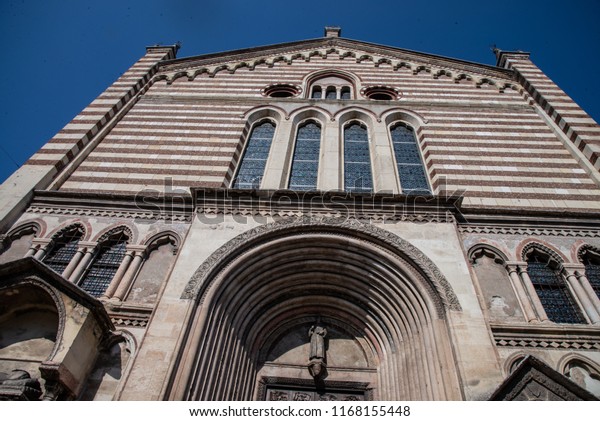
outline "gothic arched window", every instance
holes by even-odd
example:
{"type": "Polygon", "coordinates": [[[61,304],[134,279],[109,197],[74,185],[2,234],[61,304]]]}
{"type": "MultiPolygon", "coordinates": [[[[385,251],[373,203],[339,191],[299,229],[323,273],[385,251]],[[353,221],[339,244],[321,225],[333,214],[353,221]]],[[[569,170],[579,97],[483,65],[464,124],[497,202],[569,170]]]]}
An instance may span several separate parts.
{"type": "Polygon", "coordinates": [[[586,322],[579,309],[559,271],[558,264],[547,255],[537,250],[533,250],[527,257],[527,272],[549,320],[558,323],[569,323],[573,324],[586,322]]]}
{"type": "Polygon", "coordinates": [[[390,131],[401,186],[403,194],[431,194],[420,153],[416,137],[413,129],[400,123],[391,128],[390,131]]]}
{"type": "Polygon", "coordinates": [[[369,141],[367,128],[356,122],[354,122],[344,128],[344,187],[345,191],[356,192],[372,192],[373,186],[369,148],[369,141]]]}
{"type": "Polygon", "coordinates": [[[600,253],[598,253],[594,250],[590,249],[586,249],[582,257],[582,262],[585,268],[585,274],[592,288],[598,297],[600,299],[600,253]]]}
{"type": "Polygon", "coordinates": [[[99,244],[94,258],[87,270],[80,284],[80,287],[94,297],[99,297],[105,292],[120,266],[126,252],[126,246],[129,239],[125,232],[119,231],[114,234],[99,244]]]}
{"type": "Polygon", "coordinates": [[[53,270],[59,274],[62,274],[69,264],[77,252],[79,242],[83,236],[82,228],[78,226],[74,226],[62,231],[53,241],[54,244],[50,252],[44,258],[43,262],[53,270]]]}
{"type": "Polygon", "coordinates": [[[233,188],[248,189],[259,188],[265,171],[266,163],[275,131],[275,124],[270,121],[265,121],[254,126],[248,139],[245,151],[240,163],[238,172],[233,183],[233,188]]]}
{"type": "Polygon", "coordinates": [[[289,184],[289,189],[296,190],[315,190],[317,187],[317,181],[321,136],[321,127],[316,123],[311,121],[299,127],[297,133],[289,184]]]}

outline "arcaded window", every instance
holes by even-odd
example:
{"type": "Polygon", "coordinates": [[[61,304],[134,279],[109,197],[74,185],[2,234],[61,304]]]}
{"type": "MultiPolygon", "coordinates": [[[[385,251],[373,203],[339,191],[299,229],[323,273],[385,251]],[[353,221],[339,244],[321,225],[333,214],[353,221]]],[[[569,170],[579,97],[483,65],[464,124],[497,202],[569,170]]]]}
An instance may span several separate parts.
{"type": "Polygon", "coordinates": [[[341,99],[344,100],[350,100],[351,98],[351,92],[350,88],[346,86],[341,89],[341,99]]]}
{"type": "Polygon", "coordinates": [[[289,185],[289,189],[294,190],[316,190],[317,186],[317,181],[321,136],[321,127],[315,122],[311,121],[299,127],[297,134],[291,170],[289,185]]]}
{"type": "Polygon", "coordinates": [[[320,99],[322,95],[322,91],[321,87],[317,86],[315,86],[314,88],[313,86],[311,98],[316,99],[320,99]]]}
{"type": "Polygon", "coordinates": [[[527,257],[527,272],[537,294],[549,320],[558,323],[569,323],[574,324],[586,322],[579,309],[559,271],[557,263],[552,260],[549,256],[537,250],[533,250],[527,257]]]}
{"type": "Polygon", "coordinates": [[[369,141],[367,128],[356,122],[345,127],[344,132],[344,187],[345,191],[356,192],[372,192],[373,186],[369,148],[369,141]]]}
{"type": "Polygon", "coordinates": [[[326,99],[337,99],[337,91],[335,87],[331,86],[332,87],[328,87],[326,93],[326,99]]]}
{"type": "Polygon", "coordinates": [[[253,128],[248,140],[245,151],[240,164],[238,172],[234,180],[232,187],[242,189],[256,189],[260,188],[261,181],[265,171],[266,163],[275,131],[275,124],[270,121],[265,121],[258,124],[253,128]]]}
{"type": "Polygon", "coordinates": [[[58,237],[53,240],[54,245],[43,261],[49,267],[59,274],[62,274],[69,264],[77,252],[79,242],[83,236],[82,227],[74,226],[62,232],[58,237]]]}
{"type": "Polygon", "coordinates": [[[400,123],[391,128],[390,132],[402,191],[405,194],[431,194],[431,192],[425,171],[416,136],[412,128],[400,123]]]}
{"type": "Polygon", "coordinates": [[[125,232],[119,231],[98,245],[96,254],[91,264],[88,268],[80,284],[80,287],[94,297],[99,297],[105,292],[111,282],[123,260],[126,252],[126,246],[129,239],[125,232]]]}
{"type": "Polygon", "coordinates": [[[589,282],[596,295],[600,298],[600,254],[588,248],[583,254],[582,259],[585,269],[585,275],[589,282]]]}

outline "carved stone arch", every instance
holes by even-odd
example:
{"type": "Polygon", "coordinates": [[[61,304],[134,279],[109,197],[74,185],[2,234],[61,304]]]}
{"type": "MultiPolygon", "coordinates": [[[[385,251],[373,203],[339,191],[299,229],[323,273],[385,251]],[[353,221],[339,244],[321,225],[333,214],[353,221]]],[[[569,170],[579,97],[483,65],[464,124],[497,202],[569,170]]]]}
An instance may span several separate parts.
{"type": "Polygon", "coordinates": [[[439,79],[440,76],[446,76],[450,78],[453,78],[453,75],[451,71],[443,69],[441,69],[433,73],[433,78],[435,79],[439,79]]]}
{"type": "Polygon", "coordinates": [[[569,260],[559,251],[553,248],[549,245],[545,245],[537,241],[527,240],[519,246],[517,250],[520,250],[520,253],[518,253],[523,261],[527,261],[528,255],[536,250],[545,254],[558,265],[563,264],[569,260]]]}
{"type": "MultiPolygon", "coordinates": [[[[53,303],[57,312],[58,320],[57,332],[54,345],[46,360],[51,361],[62,347],[62,340],[67,320],[67,314],[63,300],[55,289],[49,287],[46,283],[39,280],[34,277],[28,277],[30,278],[18,280],[14,282],[7,282],[2,285],[1,291],[4,289],[10,288],[14,290],[25,288],[33,288],[43,291],[46,295],[53,303]]],[[[40,309],[40,300],[34,300],[29,303],[32,309],[40,309]]]]}
{"type": "MultiPolygon", "coordinates": [[[[374,354],[366,359],[377,366],[364,374],[376,392],[376,399],[391,400],[411,397],[415,399],[457,399],[461,396],[446,318],[449,311],[460,311],[458,300],[440,271],[422,252],[406,241],[387,231],[352,219],[334,218],[299,218],[283,220],[247,231],[221,247],[200,266],[188,284],[181,298],[193,299],[197,306],[190,313],[174,376],[170,399],[228,400],[257,398],[257,377],[263,372],[256,355],[262,355],[272,332],[281,331],[281,326],[300,326],[308,320],[331,320],[331,325],[347,326],[346,331],[357,334],[363,350],[373,350],[374,354]]],[[[312,380],[307,370],[302,370],[305,358],[301,358],[293,373],[300,373],[298,379],[312,380]]],[[[328,379],[333,381],[347,375],[331,369],[328,379]]]]}
{"type": "Polygon", "coordinates": [[[463,80],[469,81],[473,81],[473,77],[465,73],[460,73],[462,74],[457,75],[454,80],[455,83],[459,83],[463,80]]]}
{"type": "Polygon", "coordinates": [[[329,111],[325,109],[320,107],[310,106],[305,106],[294,110],[290,114],[290,119],[292,120],[292,124],[295,126],[299,124],[303,121],[308,119],[312,119],[317,120],[322,126],[325,126],[328,120],[332,121],[334,120],[333,116],[329,111]]]}
{"type": "Polygon", "coordinates": [[[362,86],[362,82],[359,76],[351,72],[343,70],[330,68],[331,69],[324,69],[311,72],[304,76],[302,83],[306,98],[310,98],[312,94],[312,85],[320,79],[324,79],[328,77],[335,77],[347,81],[350,86],[355,99],[362,86]]]}
{"type": "Polygon", "coordinates": [[[225,268],[224,262],[232,257],[232,253],[238,253],[266,241],[272,237],[286,232],[301,231],[307,228],[311,231],[328,230],[333,229],[337,232],[355,233],[354,235],[366,236],[372,241],[386,247],[396,253],[402,254],[409,258],[418,270],[430,281],[431,291],[435,290],[441,300],[437,308],[441,318],[445,310],[462,311],[459,301],[448,281],[435,264],[422,252],[407,241],[390,232],[354,219],[336,218],[315,218],[303,217],[301,218],[287,219],[257,227],[239,235],[215,251],[196,271],[186,286],[182,295],[181,299],[194,299],[202,301],[209,286],[206,281],[225,268]]]}
{"type": "Polygon", "coordinates": [[[378,121],[380,120],[384,122],[387,127],[396,122],[399,121],[408,123],[414,130],[416,134],[417,130],[428,123],[428,120],[420,114],[416,112],[402,108],[398,107],[394,107],[385,111],[378,116],[378,121]]]}
{"type": "Polygon", "coordinates": [[[578,248],[576,252],[577,260],[579,263],[583,263],[586,259],[587,256],[593,256],[597,258],[600,258],[600,247],[598,247],[588,244],[584,244],[579,247],[578,248]]]}
{"type": "Polygon", "coordinates": [[[393,70],[395,71],[399,70],[403,68],[410,70],[415,66],[414,64],[406,61],[399,61],[398,63],[394,65],[393,70]]]}
{"type": "Polygon", "coordinates": [[[476,88],[480,88],[485,84],[486,84],[493,87],[497,87],[497,83],[493,80],[489,78],[480,78],[476,83],[476,88]]]}
{"type": "Polygon", "coordinates": [[[596,362],[582,355],[574,353],[569,353],[561,358],[559,361],[557,371],[567,377],[572,381],[595,395],[600,397],[600,365],[596,362]]]}
{"type": "Polygon", "coordinates": [[[122,232],[128,237],[130,244],[136,244],[138,239],[137,231],[134,227],[127,224],[120,223],[122,224],[116,224],[111,227],[106,228],[97,234],[94,240],[99,244],[103,243],[105,241],[111,237],[122,232]]]}
{"type": "Polygon", "coordinates": [[[430,73],[431,75],[432,71],[431,67],[429,67],[425,65],[419,65],[413,70],[413,74],[416,75],[417,75],[422,72],[430,73]]]}
{"type": "Polygon", "coordinates": [[[171,85],[174,81],[182,77],[188,77],[188,81],[189,79],[189,77],[187,71],[183,70],[167,76],[167,85],[171,85]]]}
{"type": "Polygon", "coordinates": [[[368,54],[364,54],[356,58],[356,63],[361,63],[364,61],[372,61],[374,64],[375,60],[374,57],[372,55],[368,54]]]}
{"type": "Polygon", "coordinates": [[[469,261],[472,265],[475,260],[479,257],[484,254],[489,257],[493,258],[496,263],[504,263],[509,261],[507,255],[498,248],[489,244],[485,243],[480,243],[473,246],[469,249],[468,254],[469,261]]]}
{"type": "Polygon", "coordinates": [[[272,105],[259,105],[248,110],[243,114],[240,117],[247,120],[247,126],[256,123],[259,119],[269,118],[273,120],[277,125],[284,119],[289,119],[289,116],[285,110],[280,107],[272,105]]]}
{"type": "Polygon", "coordinates": [[[38,237],[44,237],[47,229],[46,223],[44,221],[38,219],[25,221],[19,224],[8,231],[7,237],[11,239],[21,235],[25,231],[32,232],[38,237]]]}
{"type": "Polygon", "coordinates": [[[91,232],[89,224],[82,221],[70,221],[65,223],[51,231],[48,235],[53,241],[61,237],[68,232],[74,230],[78,230],[81,234],[81,240],[86,240],[90,238],[91,232]]]}
{"type": "Polygon", "coordinates": [[[170,243],[172,244],[176,253],[181,246],[181,237],[176,232],[169,230],[161,231],[148,237],[141,243],[147,246],[147,254],[153,250],[157,247],[163,244],[170,243]]]}
{"type": "Polygon", "coordinates": [[[513,354],[508,357],[503,364],[503,368],[505,375],[509,375],[514,372],[520,363],[531,354],[524,353],[526,352],[519,351],[519,352],[513,354]]]}
{"type": "Polygon", "coordinates": [[[375,63],[375,67],[379,67],[382,64],[387,64],[391,66],[393,66],[392,60],[388,58],[381,58],[375,63]]]}
{"type": "Polygon", "coordinates": [[[340,129],[343,129],[343,126],[353,120],[356,120],[361,122],[369,128],[369,132],[373,134],[374,124],[377,121],[379,121],[377,115],[369,109],[361,107],[351,107],[347,108],[343,108],[334,114],[334,119],[337,119],[339,121],[340,129]]]}

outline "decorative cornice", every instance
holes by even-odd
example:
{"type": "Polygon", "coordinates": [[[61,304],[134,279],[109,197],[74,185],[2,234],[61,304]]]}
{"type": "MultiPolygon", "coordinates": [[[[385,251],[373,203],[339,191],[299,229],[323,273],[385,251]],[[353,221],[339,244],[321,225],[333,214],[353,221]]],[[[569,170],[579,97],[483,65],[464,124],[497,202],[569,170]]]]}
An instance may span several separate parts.
{"type": "Polygon", "coordinates": [[[491,325],[492,332],[496,346],[501,347],[526,348],[558,349],[593,350],[600,350],[600,328],[587,325],[570,325],[567,327],[551,323],[543,325],[533,325],[515,326],[491,325]]]}
{"type": "Polygon", "coordinates": [[[183,222],[187,223],[191,222],[191,215],[163,213],[157,213],[145,211],[132,211],[118,210],[102,209],[80,208],[68,208],[45,206],[32,205],[27,209],[26,213],[37,214],[64,215],[73,216],[88,216],[112,218],[121,218],[147,220],[161,220],[177,222],[183,222]]]}
{"type": "Polygon", "coordinates": [[[492,226],[460,225],[459,228],[460,232],[464,234],[498,234],[505,235],[528,236],[551,236],[600,238],[600,229],[579,229],[575,228],[571,229],[565,228],[546,228],[524,227],[512,227],[492,226]]]}

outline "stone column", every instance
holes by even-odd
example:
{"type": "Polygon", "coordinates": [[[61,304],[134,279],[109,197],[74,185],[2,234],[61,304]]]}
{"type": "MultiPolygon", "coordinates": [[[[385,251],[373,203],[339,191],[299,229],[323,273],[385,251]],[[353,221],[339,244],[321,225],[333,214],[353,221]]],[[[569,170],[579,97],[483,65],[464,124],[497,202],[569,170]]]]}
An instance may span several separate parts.
{"type": "Polygon", "coordinates": [[[528,322],[537,322],[538,320],[534,309],[532,306],[531,301],[523,285],[521,278],[518,273],[518,262],[506,262],[505,267],[509,274],[510,280],[514,290],[521,305],[522,310],[525,317],[528,322]]]}
{"type": "Polygon", "coordinates": [[[50,239],[36,238],[32,240],[32,247],[37,245],[36,249],[37,249],[33,256],[36,259],[41,261],[43,259],[50,248],[53,241],[50,239]]]}
{"type": "Polygon", "coordinates": [[[547,315],[539,298],[535,289],[527,272],[527,263],[522,262],[518,266],[518,271],[524,286],[528,293],[532,304],[537,314],[540,321],[544,322],[549,320],[547,315]]]}
{"type": "Polygon", "coordinates": [[[68,278],[69,281],[73,283],[78,283],[79,280],[91,261],[95,253],[95,250],[97,243],[93,242],[86,242],[80,241],[79,246],[84,253],[82,257],[79,262],[72,271],[68,278]]]}
{"type": "Polygon", "coordinates": [[[278,122],[272,143],[260,187],[261,189],[278,190],[287,186],[289,175],[289,171],[293,142],[295,134],[294,129],[290,120],[282,120],[278,122]]]}
{"type": "Polygon", "coordinates": [[[338,191],[342,190],[343,183],[342,172],[342,164],[340,144],[340,129],[338,122],[328,120],[322,129],[323,131],[319,160],[318,189],[324,191],[338,191]]]}
{"type": "Polygon", "coordinates": [[[595,308],[599,315],[600,313],[600,299],[595,291],[592,287],[588,279],[585,274],[585,268],[580,265],[580,269],[576,269],[575,273],[582,287],[586,293],[590,301],[595,308]]]}
{"type": "Polygon", "coordinates": [[[129,266],[112,298],[120,301],[124,300],[125,296],[129,290],[144,260],[146,253],[146,245],[141,247],[130,247],[135,250],[134,253],[133,260],[129,266]]]}
{"type": "Polygon", "coordinates": [[[118,269],[108,287],[104,293],[101,298],[108,299],[112,298],[119,285],[120,282],[128,268],[133,258],[134,251],[129,248],[129,245],[126,250],[126,253],[118,269]]]}
{"type": "Polygon", "coordinates": [[[579,280],[574,273],[575,269],[580,267],[580,265],[562,265],[562,272],[566,279],[567,284],[570,288],[577,300],[582,306],[585,313],[588,317],[592,324],[600,324],[600,316],[595,307],[590,300],[586,292],[581,285],[579,280]]]}
{"type": "Polygon", "coordinates": [[[62,274],[63,278],[68,279],[75,269],[76,269],[85,253],[86,249],[86,247],[81,247],[83,246],[79,245],[77,250],[70,262],[63,272],[62,274]]]}

